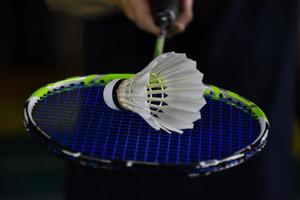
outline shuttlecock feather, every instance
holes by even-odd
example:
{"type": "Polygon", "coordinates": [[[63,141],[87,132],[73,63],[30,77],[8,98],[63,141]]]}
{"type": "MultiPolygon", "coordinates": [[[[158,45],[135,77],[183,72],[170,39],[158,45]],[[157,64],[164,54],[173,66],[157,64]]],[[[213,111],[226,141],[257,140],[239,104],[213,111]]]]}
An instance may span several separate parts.
{"type": "Polygon", "coordinates": [[[185,54],[179,54],[171,52],[160,55],[154,59],[147,67],[132,78],[121,80],[115,80],[108,83],[104,90],[104,99],[107,105],[114,109],[122,109],[129,110],[138,114],[151,126],[157,130],[162,129],[170,133],[170,131],[183,133],[183,129],[192,129],[196,120],[200,119],[200,110],[206,103],[203,94],[205,87],[202,81],[203,75],[196,67],[196,62],[186,57],[185,54]]]}

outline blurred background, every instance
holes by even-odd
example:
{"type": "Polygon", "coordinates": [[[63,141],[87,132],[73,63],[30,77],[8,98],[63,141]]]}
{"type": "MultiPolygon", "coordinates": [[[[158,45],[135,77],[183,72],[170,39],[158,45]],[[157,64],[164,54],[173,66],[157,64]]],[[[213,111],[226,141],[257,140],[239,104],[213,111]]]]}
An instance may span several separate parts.
{"type": "MultiPolygon", "coordinates": [[[[83,71],[85,56],[84,31],[84,23],[83,19],[51,12],[47,7],[44,1],[19,1],[13,0],[2,2],[0,9],[0,19],[1,23],[0,42],[0,80],[1,84],[0,105],[1,118],[0,123],[0,199],[4,200],[27,199],[63,199],[65,163],[61,160],[52,156],[38,144],[34,142],[23,126],[23,106],[28,96],[39,87],[51,82],[71,76],[83,75],[83,71]]],[[[294,127],[293,144],[291,148],[293,176],[293,200],[300,200],[300,102],[300,50],[295,70],[296,84],[296,105],[294,121],[294,127]]]]}

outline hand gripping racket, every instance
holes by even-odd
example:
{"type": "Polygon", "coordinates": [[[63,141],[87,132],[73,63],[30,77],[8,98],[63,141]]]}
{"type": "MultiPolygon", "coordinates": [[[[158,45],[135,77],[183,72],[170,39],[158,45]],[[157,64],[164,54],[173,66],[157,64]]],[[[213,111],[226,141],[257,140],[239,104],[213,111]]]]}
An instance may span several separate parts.
{"type": "Polygon", "coordinates": [[[158,0],[152,0],[151,3],[152,12],[154,19],[155,24],[160,28],[160,33],[157,38],[154,51],[154,57],[156,57],[162,54],[164,48],[165,38],[167,34],[167,30],[171,27],[177,16],[179,12],[180,8],[180,1],[178,0],[166,0],[162,1],[158,0]]]}
{"type": "Polygon", "coordinates": [[[248,100],[234,93],[211,85],[207,85],[204,94],[207,103],[201,111],[202,118],[196,122],[193,129],[185,130],[183,134],[169,134],[163,131],[157,131],[152,128],[139,116],[133,112],[112,110],[105,104],[102,94],[105,85],[113,79],[122,79],[132,77],[132,74],[110,74],[106,75],[94,75],[71,78],[45,86],[33,93],[26,103],[24,111],[25,120],[25,126],[32,136],[47,147],[52,153],[67,160],[91,167],[115,170],[125,170],[138,172],[186,174],[190,175],[207,174],[235,166],[249,159],[259,152],[265,146],[268,135],[269,125],[267,118],[260,108],[248,100]]]}

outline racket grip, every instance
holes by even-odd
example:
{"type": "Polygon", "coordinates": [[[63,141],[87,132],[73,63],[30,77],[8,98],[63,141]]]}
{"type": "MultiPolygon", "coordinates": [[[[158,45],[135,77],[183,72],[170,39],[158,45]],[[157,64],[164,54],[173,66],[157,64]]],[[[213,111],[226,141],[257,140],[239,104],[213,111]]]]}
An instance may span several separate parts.
{"type": "Polygon", "coordinates": [[[176,18],[180,10],[180,0],[152,0],[150,1],[152,12],[152,16],[153,14],[154,20],[156,25],[163,29],[169,29],[172,25],[176,18]]]}

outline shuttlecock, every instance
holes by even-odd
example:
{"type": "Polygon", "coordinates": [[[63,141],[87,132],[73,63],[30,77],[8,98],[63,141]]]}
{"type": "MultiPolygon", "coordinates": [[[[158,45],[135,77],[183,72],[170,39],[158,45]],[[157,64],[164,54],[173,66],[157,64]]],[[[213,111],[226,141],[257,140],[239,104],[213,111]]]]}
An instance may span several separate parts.
{"type": "Polygon", "coordinates": [[[206,103],[203,94],[205,87],[202,81],[203,75],[196,67],[196,62],[186,57],[185,54],[181,54],[170,52],[161,55],[155,58],[147,67],[132,78],[126,79],[116,79],[108,83],[105,87],[103,94],[105,102],[110,108],[118,110],[124,109],[129,110],[138,114],[152,127],[157,130],[162,129],[169,133],[172,131],[179,133],[183,133],[183,129],[192,129],[195,121],[201,118],[200,114],[200,110],[206,103]]]}

